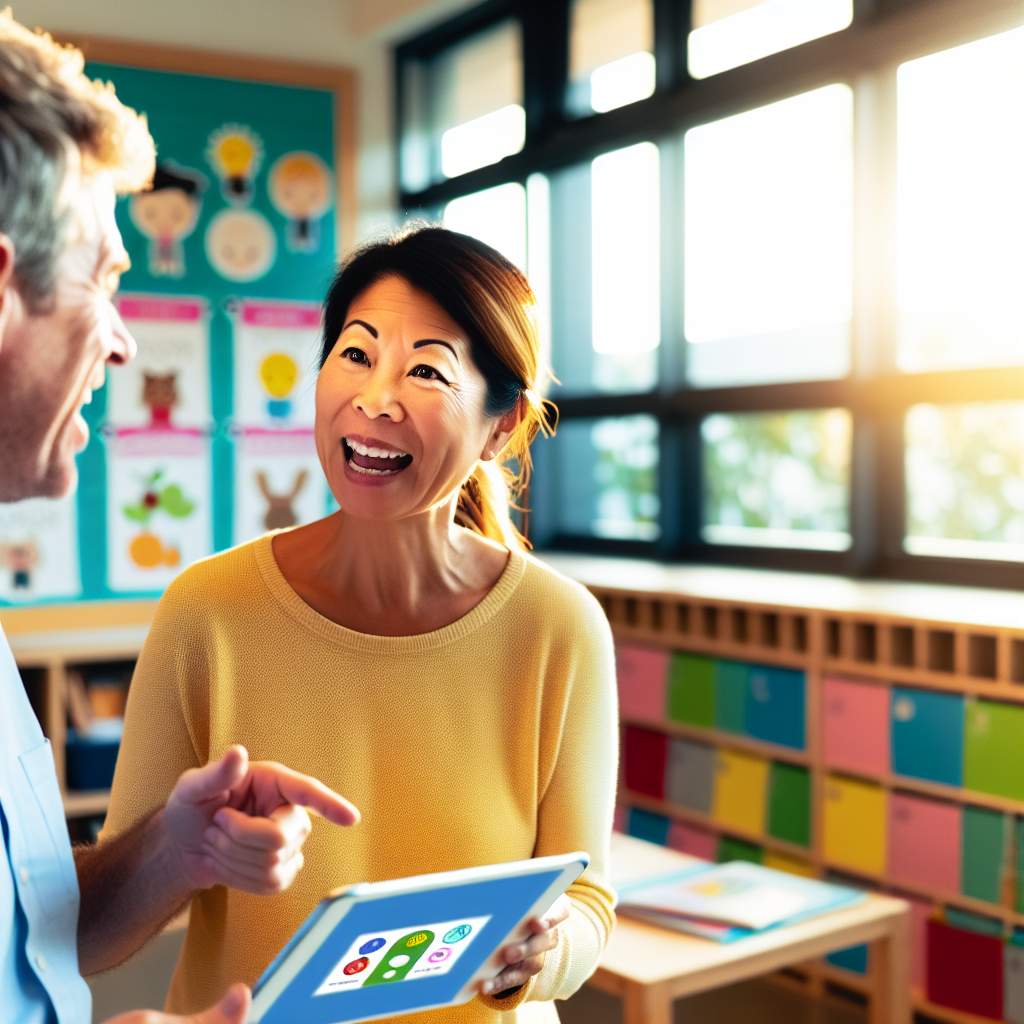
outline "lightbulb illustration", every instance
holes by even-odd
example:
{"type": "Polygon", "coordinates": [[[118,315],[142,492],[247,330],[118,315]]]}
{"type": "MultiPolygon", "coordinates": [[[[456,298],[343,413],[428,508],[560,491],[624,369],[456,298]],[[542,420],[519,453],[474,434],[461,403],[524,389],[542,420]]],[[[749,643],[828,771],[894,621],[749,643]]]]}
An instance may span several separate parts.
{"type": "Polygon", "coordinates": [[[227,124],[210,135],[207,156],[221,180],[225,196],[232,202],[247,203],[251,197],[252,181],[262,162],[263,148],[260,139],[247,127],[236,124],[227,124]]]}

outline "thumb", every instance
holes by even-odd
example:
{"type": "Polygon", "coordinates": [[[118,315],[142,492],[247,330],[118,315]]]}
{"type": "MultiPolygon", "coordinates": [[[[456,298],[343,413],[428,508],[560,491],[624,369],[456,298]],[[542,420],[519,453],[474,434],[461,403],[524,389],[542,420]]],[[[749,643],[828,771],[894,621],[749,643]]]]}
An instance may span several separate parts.
{"type": "Polygon", "coordinates": [[[178,784],[179,796],[188,803],[202,803],[220,795],[234,787],[244,778],[249,766],[248,752],[244,746],[233,745],[218,760],[209,763],[201,768],[193,769],[183,774],[178,784]]]}
{"type": "Polygon", "coordinates": [[[191,1024],[244,1024],[251,1004],[251,998],[250,991],[246,985],[239,983],[232,986],[225,994],[217,1005],[196,1015],[192,1018],[187,1018],[191,1024]]]}

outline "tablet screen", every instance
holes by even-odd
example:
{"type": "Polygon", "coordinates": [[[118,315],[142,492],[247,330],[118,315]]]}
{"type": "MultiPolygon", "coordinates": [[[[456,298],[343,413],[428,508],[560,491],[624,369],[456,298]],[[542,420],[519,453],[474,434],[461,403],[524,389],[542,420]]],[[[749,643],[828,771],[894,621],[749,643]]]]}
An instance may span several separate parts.
{"type": "Polygon", "coordinates": [[[319,996],[375,985],[382,985],[431,977],[449,973],[492,917],[487,915],[426,923],[410,928],[383,930],[361,934],[353,942],[315,993],[319,996]]]}

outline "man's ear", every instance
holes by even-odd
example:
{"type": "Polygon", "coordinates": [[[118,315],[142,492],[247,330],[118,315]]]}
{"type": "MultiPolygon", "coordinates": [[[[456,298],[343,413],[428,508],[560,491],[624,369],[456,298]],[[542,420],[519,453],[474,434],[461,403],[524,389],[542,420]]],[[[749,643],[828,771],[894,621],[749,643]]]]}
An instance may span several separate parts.
{"type": "Polygon", "coordinates": [[[0,345],[2,345],[4,330],[10,311],[13,298],[11,293],[14,286],[13,278],[15,253],[14,244],[6,234],[0,232],[0,345]]]}

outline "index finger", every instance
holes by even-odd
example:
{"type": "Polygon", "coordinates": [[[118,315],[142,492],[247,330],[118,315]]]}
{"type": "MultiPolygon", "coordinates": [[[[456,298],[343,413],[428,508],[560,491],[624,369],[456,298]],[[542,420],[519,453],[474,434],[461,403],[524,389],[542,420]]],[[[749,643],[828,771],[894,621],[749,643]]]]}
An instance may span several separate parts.
{"type": "Polygon", "coordinates": [[[551,930],[568,919],[570,908],[567,901],[559,901],[546,914],[529,922],[530,929],[536,934],[551,930]]]}
{"type": "Polygon", "coordinates": [[[358,823],[361,817],[357,807],[318,780],[279,764],[269,764],[260,767],[269,772],[285,802],[303,807],[338,825],[353,825],[358,823]]]}

